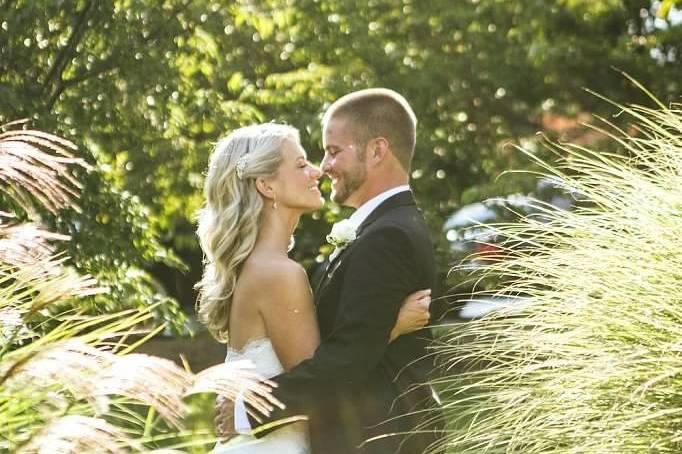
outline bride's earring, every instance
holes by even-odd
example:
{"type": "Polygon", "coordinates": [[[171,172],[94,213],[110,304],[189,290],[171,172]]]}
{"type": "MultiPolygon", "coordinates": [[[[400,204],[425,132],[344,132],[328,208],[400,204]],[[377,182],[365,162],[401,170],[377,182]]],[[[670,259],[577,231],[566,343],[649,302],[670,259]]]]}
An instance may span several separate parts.
{"type": "Polygon", "coordinates": [[[273,192],[273,201],[272,208],[276,210],[278,206],[277,203],[275,194],[273,192]]]}

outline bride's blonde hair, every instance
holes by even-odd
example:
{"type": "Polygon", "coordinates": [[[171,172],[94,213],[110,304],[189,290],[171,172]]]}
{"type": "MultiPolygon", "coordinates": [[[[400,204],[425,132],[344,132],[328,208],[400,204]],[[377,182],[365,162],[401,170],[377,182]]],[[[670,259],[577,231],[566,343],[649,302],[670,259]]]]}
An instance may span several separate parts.
{"type": "Polygon", "coordinates": [[[216,339],[226,342],[228,338],[229,317],[236,283],[242,265],[254,248],[259,228],[260,214],[264,204],[255,184],[257,178],[274,178],[283,160],[282,149],[285,140],[299,141],[299,133],[295,128],[285,125],[268,123],[238,129],[218,142],[211,156],[204,186],[205,204],[199,214],[197,232],[204,255],[205,268],[202,279],[196,286],[199,290],[198,309],[199,319],[205,324],[216,339]]]}

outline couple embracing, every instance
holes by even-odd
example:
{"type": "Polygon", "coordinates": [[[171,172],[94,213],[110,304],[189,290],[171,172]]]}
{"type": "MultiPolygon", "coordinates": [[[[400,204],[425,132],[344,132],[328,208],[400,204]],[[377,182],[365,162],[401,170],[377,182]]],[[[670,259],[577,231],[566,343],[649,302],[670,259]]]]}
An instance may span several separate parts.
{"type": "Polygon", "coordinates": [[[215,336],[228,341],[228,360],[249,359],[259,373],[276,384],[272,395],[284,405],[273,408],[268,417],[255,418],[240,399],[233,406],[225,400],[220,403],[216,420],[220,432],[242,434],[216,446],[215,453],[332,454],[419,454],[438,444],[442,422],[434,391],[426,383],[433,366],[426,349],[432,337],[428,330],[418,330],[428,322],[428,305],[436,274],[433,249],[427,228],[407,183],[416,140],[416,117],[404,97],[388,89],[368,89],[349,94],[334,102],[323,118],[324,159],[319,169],[308,162],[296,129],[284,125],[266,124],[240,128],[218,143],[211,158],[205,186],[206,204],[200,216],[198,234],[208,262],[200,287],[200,316],[215,336]],[[333,201],[356,209],[349,219],[333,229],[328,238],[336,247],[321,277],[311,287],[303,268],[287,256],[293,232],[302,214],[322,208],[323,200],[317,184],[323,173],[331,177],[333,201]]]}

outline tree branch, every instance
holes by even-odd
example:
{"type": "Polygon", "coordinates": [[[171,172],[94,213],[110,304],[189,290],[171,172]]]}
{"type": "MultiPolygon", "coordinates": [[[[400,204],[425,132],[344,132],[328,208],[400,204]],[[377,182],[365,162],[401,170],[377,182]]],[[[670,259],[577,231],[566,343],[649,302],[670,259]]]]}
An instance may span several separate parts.
{"type": "Polygon", "coordinates": [[[61,85],[62,89],[59,94],[65,89],[69,88],[99,75],[107,72],[116,71],[120,69],[118,65],[113,63],[109,60],[105,60],[99,65],[95,66],[92,70],[82,74],[78,76],[73,77],[63,81],[61,85]]]}
{"type": "MultiPolygon", "coordinates": [[[[75,25],[67,44],[50,71],[44,86],[47,89],[50,80],[58,76],[56,80],[56,84],[50,95],[47,105],[49,111],[51,111],[54,105],[64,90],[75,85],[109,71],[118,70],[119,66],[110,61],[106,61],[86,73],[71,78],[67,80],[62,80],[62,75],[67,65],[73,50],[77,44],[82,34],[83,26],[86,23],[87,15],[92,6],[92,1],[89,1],[79,14],[75,25]]],[[[171,17],[176,16],[182,12],[187,10],[192,4],[192,0],[187,0],[177,6],[170,14],[171,17]]],[[[142,41],[146,44],[162,36],[163,27],[159,27],[152,32],[142,41]]]]}
{"type": "Polygon", "coordinates": [[[87,22],[87,18],[88,14],[92,8],[93,4],[92,0],[88,0],[83,8],[77,15],[75,23],[66,45],[59,54],[55,60],[47,75],[43,87],[46,92],[54,80],[57,79],[57,86],[50,97],[50,103],[48,103],[48,110],[51,110],[56,100],[55,93],[60,92],[64,89],[60,87],[62,80],[62,75],[69,62],[74,50],[81,38],[87,22]]]}

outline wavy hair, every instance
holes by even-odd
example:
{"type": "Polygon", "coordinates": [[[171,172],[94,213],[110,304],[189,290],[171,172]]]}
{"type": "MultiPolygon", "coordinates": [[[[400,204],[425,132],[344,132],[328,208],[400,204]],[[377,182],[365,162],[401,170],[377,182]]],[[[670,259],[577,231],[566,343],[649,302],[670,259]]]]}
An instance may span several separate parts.
{"type": "Polygon", "coordinates": [[[253,251],[260,225],[260,214],[264,204],[255,184],[256,178],[271,178],[275,176],[283,160],[282,147],[285,139],[299,141],[299,131],[287,125],[268,123],[240,128],[218,142],[211,156],[204,186],[205,206],[200,210],[197,233],[204,256],[204,271],[202,279],[195,287],[199,290],[198,307],[199,319],[206,325],[213,336],[220,341],[227,343],[230,311],[235,288],[242,264],[253,251]],[[241,161],[240,176],[237,171],[237,164],[241,161]]]}

